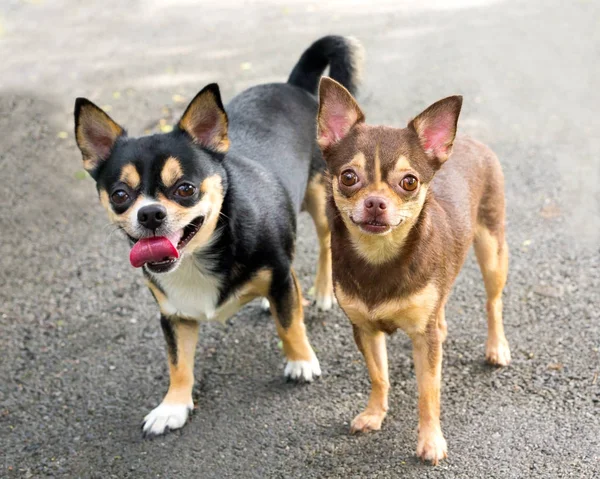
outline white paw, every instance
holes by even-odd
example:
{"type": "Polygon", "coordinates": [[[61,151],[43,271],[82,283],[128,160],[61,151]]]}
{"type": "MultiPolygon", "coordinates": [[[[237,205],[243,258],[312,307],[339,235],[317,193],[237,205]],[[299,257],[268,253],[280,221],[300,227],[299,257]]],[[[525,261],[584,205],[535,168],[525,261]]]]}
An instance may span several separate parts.
{"type": "Polygon", "coordinates": [[[439,464],[439,461],[447,458],[447,444],[445,439],[440,431],[433,431],[429,432],[424,432],[419,434],[416,454],[418,458],[424,461],[430,461],[434,466],[439,464]]]}
{"type": "Polygon", "coordinates": [[[317,295],[316,300],[316,304],[318,309],[322,311],[329,311],[337,301],[334,295],[330,294],[331,295],[317,295]]]}
{"type": "Polygon", "coordinates": [[[511,360],[511,356],[510,349],[507,340],[503,338],[496,340],[488,340],[486,347],[486,359],[489,364],[497,366],[508,366],[511,360]]]}
{"type": "Polygon", "coordinates": [[[295,361],[288,361],[285,368],[284,375],[287,378],[292,380],[310,382],[320,376],[321,376],[321,371],[318,359],[314,356],[310,361],[303,360],[295,361]]]}
{"type": "Polygon", "coordinates": [[[268,299],[266,298],[262,298],[261,300],[260,307],[262,311],[268,312],[270,309],[270,303],[268,299]]]}
{"type": "Polygon", "coordinates": [[[189,413],[193,408],[193,404],[168,404],[162,403],[154,409],[144,418],[144,422],[142,427],[144,435],[160,435],[170,430],[174,430],[183,427],[187,420],[189,413]]]}

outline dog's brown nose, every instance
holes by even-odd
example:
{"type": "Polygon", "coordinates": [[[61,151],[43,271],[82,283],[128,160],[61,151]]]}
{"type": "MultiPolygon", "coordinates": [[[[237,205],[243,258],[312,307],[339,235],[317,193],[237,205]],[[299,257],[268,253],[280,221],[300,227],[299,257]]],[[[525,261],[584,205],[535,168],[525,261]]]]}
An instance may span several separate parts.
{"type": "Polygon", "coordinates": [[[387,207],[387,203],[385,199],[381,197],[375,196],[370,196],[364,200],[365,209],[371,213],[376,213],[380,210],[385,210],[387,207]]]}

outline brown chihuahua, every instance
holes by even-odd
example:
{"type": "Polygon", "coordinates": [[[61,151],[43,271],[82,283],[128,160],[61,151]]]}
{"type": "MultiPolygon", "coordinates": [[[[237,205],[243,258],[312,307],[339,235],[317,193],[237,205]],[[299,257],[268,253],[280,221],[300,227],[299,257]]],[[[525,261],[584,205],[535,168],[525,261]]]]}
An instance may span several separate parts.
{"type": "Polygon", "coordinates": [[[496,156],[489,148],[467,137],[454,138],[463,97],[453,96],[434,103],[402,129],[366,125],[363,113],[350,93],[340,84],[329,78],[322,78],[319,91],[318,140],[328,167],[330,182],[327,208],[330,223],[335,294],[340,305],[352,323],[355,341],[367,364],[372,386],[367,408],[352,421],[351,432],[379,430],[388,409],[389,384],[385,333],[390,334],[400,327],[411,337],[419,396],[419,424],[417,456],[434,464],[447,457],[447,446],[440,426],[440,396],[442,347],[447,331],[444,309],[454,281],[473,242],[487,291],[488,332],[486,359],[491,365],[506,366],[511,361],[502,321],[502,291],[507,277],[508,251],[504,236],[505,215],[502,171],[496,156]]]}

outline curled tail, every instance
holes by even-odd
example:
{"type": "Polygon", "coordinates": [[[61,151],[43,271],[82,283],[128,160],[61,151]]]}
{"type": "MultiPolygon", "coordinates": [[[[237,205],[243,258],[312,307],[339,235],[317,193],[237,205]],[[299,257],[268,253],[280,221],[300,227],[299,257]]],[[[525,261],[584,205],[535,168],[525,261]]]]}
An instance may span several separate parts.
{"type": "Polygon", "coordinates": [[[311,93],[316,95],[320,78],[325,69],[329,65],[329,76],[341,84],[353,94],[355,94],[359,82],[363,59],[363,47],[355,38],[330,35],[322,38],[314,42],[302,55],[289,76],[288,83],[299,87],[311,93]]]}

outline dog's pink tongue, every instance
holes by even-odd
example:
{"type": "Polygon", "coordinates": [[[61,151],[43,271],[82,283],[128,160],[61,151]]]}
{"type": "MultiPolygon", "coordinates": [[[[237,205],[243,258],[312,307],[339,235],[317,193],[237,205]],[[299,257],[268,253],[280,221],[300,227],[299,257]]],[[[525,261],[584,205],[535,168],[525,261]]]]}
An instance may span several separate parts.
{"type": "Polygon", "coordinates": [[[143,238],[135,243],[130,252],[130,259],[131,265],[137,268],[142,266],[146,263],[151,262],[159,262],[171,259],[176,259],[179,257],[179,253],[177,249],[169,239],[162,236],[157,237],[143,238]]]}

